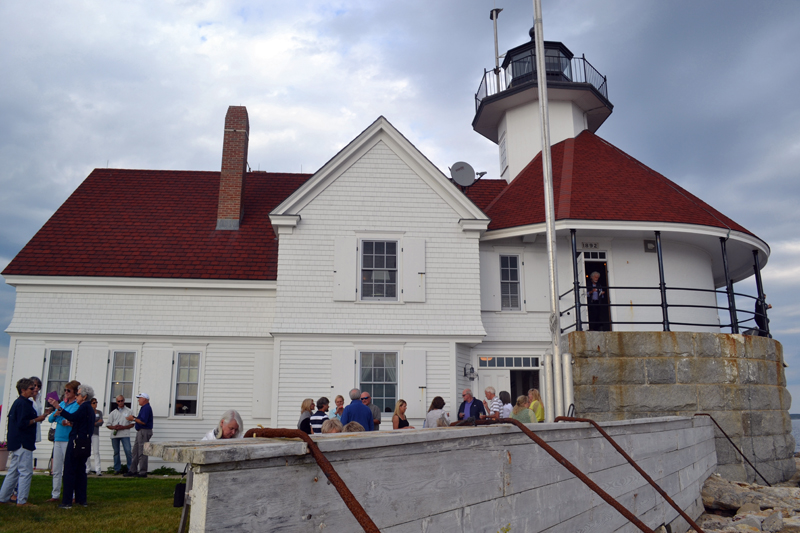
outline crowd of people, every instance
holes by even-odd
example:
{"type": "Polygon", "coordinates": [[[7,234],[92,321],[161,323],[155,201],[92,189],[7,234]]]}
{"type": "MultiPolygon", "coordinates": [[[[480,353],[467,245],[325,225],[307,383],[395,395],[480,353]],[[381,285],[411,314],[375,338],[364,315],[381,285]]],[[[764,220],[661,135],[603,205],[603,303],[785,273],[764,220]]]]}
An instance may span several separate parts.
{"type": "MultiPolygon", "coordinates": [[[[30,506],[28,499],[33,471],[33,452],[41,438],[41,424],[45,419],[54,425],[48,433],[48,439],[53,442],[51,463],[52,489],[50,502],[60,502],[59,508],[68,509],[74,504],[87,506],[87,476],[93,463],[96,475],[102,476],[100,452],[100,429],[105,421],[92,387],[74,380],[66,383],[60,402],[54,393],[44,401],[40,395],[42,383],[38,377],[20,379],[16,385],[19,396],[9,410],[7,436],[11,460],[0,493],[0,503],[14,503],[18,506],[30,506]]],[[[122,396],[116,396],[117,408],[111,412],[106,427],[112,432],[111,439],[114,452],[114,472],[121,472],[120,444],[126,456],[128,471],[125,476],[147,477],[147,456],[143,454],[144,444],[152,438],[153,416],[148,394],[142,393],[136,397],[140,406],[138,416],[133,415],[122,396]],[[130,428],[136,428],[135,444],[131,451],[130,428]]]]}
{"type": "MultiPolygon", "coordinates": [[[[351,404],[344,408],[344,398],[340,395],[335,398],[336,408],[335,412],[330,412],[330,400],[326,397],[321,397],[316,402],[311,398],[307,398],[302,401],[297,429],[309,434],[334,433],[354,431],[377,431],[381,423],[381,410],[372,403],[371,393],[354,388],[350,392],[351,404]]],[[[491,419],[512,418],[527,423],[544,422],[544,408],[538,389],[530,389],[527,395],[519,396],[513,404],[509,391],[501,391],[498,395],[492,386],[485,388],[485,400],[477,401],[469,388],[462,392],[462,402],[457,413],[458,420],[472,419],[491,419]]],[[[423,423],[423,428],[446,427],[451,423],[449,413],[445,409],[445,400],[440,396],[436,396],[432,401],[423,423]]],[[[407,403],[404,399],[398,399],[392,418],[392,430],[414,429],[406,417],[407,403]]]]}
{"type": "MultiPolygon", "coordinates": [[[[16,385],[19,396],[9,410],[7,436],[10,461],[7,474],[0,490],[0,503],[14,503],[18,506],[30,506],[28,499],[33,471],[33,452],[41,438],[41,423],[46,419],[54,425],[47,438],[53,441],[52,468],[52,494],[48,502],[60,502],[59,508],[68,509],[74,504],[87,507],[87,480],[92,458],[96,475],[102,475],[99,448],[100,429],[104,424],[110,432],[114,455],[113,472],[121,473],[120,446],[126,457],[127,469],[124,477],[147,477],[148,463],[143,447],[153,436],[153,414],[148,393],[137,394],[138,414],[134,416],[122,395],[115,397],[116,407],[105,420],[92,387],[74,380],[66,383],[61,401],[48,395],[46,407],[40,395],[42,383],[38,377],[20,379],[16,385]],[[136,429],[135,441],[131,447],[130,430],[136,429]]],[[[345,407],[341,394],[334,399],[335,409],[331,412],[329,398],[304,399],[297,428],[309,434],[339,433],[377,431],[382,421],[380,408],[374,404],[370,393],[354,388],[349,393],[351,403],[345,407]]],[[[532,388],[526,396],[519,396],[513,406],[509,392],[503,390],[498,395],[493,387],[486,387],[484,401],[476,400],[470,389],[464,389],[457,419],[513,418],[526,424],[544,421],[544,408],[538,390],[532,388]]],[[[234,439],[244,437],[244,425],[238,411],[227,410],[214,428],[201,440],[234,439]]],[[[435,396],[424,418],[423,428],[448,427],[451,422],[443,397],[435,396]]],[[[406,417],[407,401],[398,399],[392,417],[392,430],[415,429],[406,417]]]]}

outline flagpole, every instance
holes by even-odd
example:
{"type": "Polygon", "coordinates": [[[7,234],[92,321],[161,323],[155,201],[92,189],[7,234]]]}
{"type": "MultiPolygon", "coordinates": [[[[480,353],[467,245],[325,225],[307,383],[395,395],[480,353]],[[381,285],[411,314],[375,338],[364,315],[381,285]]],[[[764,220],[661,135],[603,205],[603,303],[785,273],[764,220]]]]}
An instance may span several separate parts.
{"type": "Polygon", "coordinates": [[[545,373],[552,377],[552,385],[548,382],[548,388],[553,391],[554,399],[552,409],[547,407],[548,422],[552,421],[549,414],[554,413],[555,417],[564,415],[563,377],[560,344],[561,331],[560,324],[557,270],[554,200],[552,177],[552,170],[546,72],[542,17],[541,0],[534,0],[534,22],[536,61],[539,102],[542,148],[541,150],[543,170],[546,230],[550,291],[550,312],[549,323],[552,346],[552,372],[545,373]]]}

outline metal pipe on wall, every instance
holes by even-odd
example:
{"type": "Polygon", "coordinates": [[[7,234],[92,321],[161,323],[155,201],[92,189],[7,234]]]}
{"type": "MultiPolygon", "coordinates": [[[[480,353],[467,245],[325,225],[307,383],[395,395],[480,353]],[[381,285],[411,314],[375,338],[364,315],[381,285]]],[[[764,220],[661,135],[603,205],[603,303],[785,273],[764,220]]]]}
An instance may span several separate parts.
{"type": "Polygon", "coordinates": [[[563,398],[564,412],[569,412],[569,406],[574,403],[574,387],[572,371],[572,363],[573,359],[571,353],[565,352],[562,356],[563,376],[564,382],[563,391],[563,398]]]}
{"type": "Polygon", "coordinates": [[[552,162],[551,155],[547,87],[542,17],[541,0],[534,0],[534,9],[535,15],[534,26],[540,119],[542,145],[541,150],[542,156],[547,244],[550,288],[550,314],[549,323],[551,336],[553,360],[553,388],[555,412],[556,416],[563,416],[563,383],[560,352],[560,342],[561,334],[559,308],[559,299],[557,269],[554,197],[552,182],[552,162]]]}
{"type": "Polygon", "coordinates": [[[580,285],[578,275],[577,247],[576,234],[576,230],[570,228],[572,254],[573,276],[573,285],[576,319],[576,331],[582,331],[580,300],[580,285]]]}
{"type": "Polygon", "coordinates": [[[662,323],[663,331],[670,331],[665,281],[662,250],[661,239],[661,231],[654,231],[657,249],[659,273],[662,316],[662,323]]]}
{"type": "Polygon", "coordinates": [[[555,418],[554,413],[554,395],[552,383],[554,383],[553,374],[553,355],[549,351],[544,354],[543,361],[544,385],[544,398],[545,420],[547,422],[553,422],[555,418]]]}
{"type": "Polygon", "coordinates": [[[726,286],[728,298],[728,304],[731,323],[731,331],[734,335],[739,333],[738,323],[735,304],[735,300],[732,282],[730,276],[728,262],[726,246],[727,237],[720,237],[721,248],[722,252],[723,264],[726,282],[726,286]]]}

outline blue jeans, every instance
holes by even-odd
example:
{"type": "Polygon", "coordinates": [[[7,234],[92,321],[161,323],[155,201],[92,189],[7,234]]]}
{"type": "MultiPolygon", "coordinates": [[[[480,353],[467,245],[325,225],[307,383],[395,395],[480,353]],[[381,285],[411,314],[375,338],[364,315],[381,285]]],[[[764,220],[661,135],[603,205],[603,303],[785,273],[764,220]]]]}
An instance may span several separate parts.
{"type": "Polygon", "coordinates": [[[120,472],[121,468],[121,462],[119,446],[121,441],[126,458],[128,468],[130,471],[131,461],[131,445],[129,437],[123,437],[119,438],[113,438],[111,439],[114,456],[114,463],[113,468],[116,473],[120,472]]]}
{"type": "Polygon", "coordinates": [[[33,472],[33,452],[21,447],[17,450],[10,452],[11,458],[7,474],[0,490],[0,502],[5,503],[9,502],[15,488],[19,483],[17,498],[17,504],[20,505],[26,503],[29,494],[33,472]]]}

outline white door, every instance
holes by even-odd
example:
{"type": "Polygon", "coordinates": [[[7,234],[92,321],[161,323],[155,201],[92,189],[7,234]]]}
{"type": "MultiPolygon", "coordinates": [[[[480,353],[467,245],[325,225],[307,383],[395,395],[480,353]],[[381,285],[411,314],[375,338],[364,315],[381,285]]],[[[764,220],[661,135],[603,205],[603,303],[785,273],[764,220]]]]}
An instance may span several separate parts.
{"type": "Polygon", "coordinates": [[[481,401],[485,400],[484,390],[490,386],[494,387],[497,394],[501,391],[505,390],[510,392],[510,371],[506,369],[493,369],[481,368],[478,372],[479,377],[478,382],[479,389],[473,390],[474,396],[481,401]]]}

